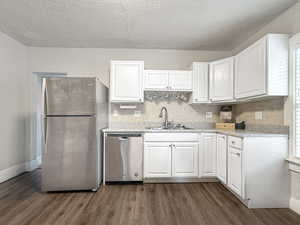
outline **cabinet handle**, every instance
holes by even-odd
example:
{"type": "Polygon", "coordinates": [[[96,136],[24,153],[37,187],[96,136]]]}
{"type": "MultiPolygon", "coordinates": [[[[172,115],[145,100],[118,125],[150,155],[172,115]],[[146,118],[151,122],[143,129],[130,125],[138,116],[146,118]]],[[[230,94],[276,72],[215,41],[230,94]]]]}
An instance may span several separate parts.
{"type": "Polygon", "coordinates": [[[232,144],[235,144],[235,141],[232,141],[232,144]]]}
{"type": "Polygon", "coordinates": [[[231,152],[230,153],[239,157],[241,156],[241,153],[231,152]]]}

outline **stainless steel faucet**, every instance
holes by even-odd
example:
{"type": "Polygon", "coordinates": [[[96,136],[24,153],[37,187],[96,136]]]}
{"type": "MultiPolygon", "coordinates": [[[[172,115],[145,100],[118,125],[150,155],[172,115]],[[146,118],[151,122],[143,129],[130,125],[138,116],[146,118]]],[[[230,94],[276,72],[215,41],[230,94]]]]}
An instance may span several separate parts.
{"type": "Polygon", "coordinates": [[[166,107],[162,107],[160,112],[159,117],[162,118],[163,116],[163,111],[165,111],[164,116],[165,116],[164,119],[163,126],[164,128],[168,128],[168,112],[166,107]]]}

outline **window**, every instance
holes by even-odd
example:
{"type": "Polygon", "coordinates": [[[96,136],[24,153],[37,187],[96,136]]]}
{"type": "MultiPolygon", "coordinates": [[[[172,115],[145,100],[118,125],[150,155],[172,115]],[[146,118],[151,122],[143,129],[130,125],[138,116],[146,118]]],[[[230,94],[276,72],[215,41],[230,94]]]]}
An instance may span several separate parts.
{"type": "Polygon", "coordinates": [[[293,129],[293,133],[292,138],[294,143],[293,144],[293,150],[292,157],[295,157],[300,158],[300,34],[291,38],[290,47],[291,45],[290,51],[291,49],[291,70],[293,87],[293,91],[292,95],[293,99],[293,125],[292,123],[293,129]]]}

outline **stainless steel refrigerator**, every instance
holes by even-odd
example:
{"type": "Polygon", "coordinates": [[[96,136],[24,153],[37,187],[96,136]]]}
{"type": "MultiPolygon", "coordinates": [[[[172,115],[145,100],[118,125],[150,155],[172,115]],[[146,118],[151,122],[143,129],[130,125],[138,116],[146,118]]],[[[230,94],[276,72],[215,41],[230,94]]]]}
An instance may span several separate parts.
{"type": "Polygon", "coordinates": [[[42,191],[88,190],[97,190],[101,181],[102,167],[102,156],[101,129],[107,126],[107,88],[101,83],[94,78],[64,77],[66,78],[46,78],[43,80],[44,106],[44,139],[45,143],[42,156],[42,191]]]}

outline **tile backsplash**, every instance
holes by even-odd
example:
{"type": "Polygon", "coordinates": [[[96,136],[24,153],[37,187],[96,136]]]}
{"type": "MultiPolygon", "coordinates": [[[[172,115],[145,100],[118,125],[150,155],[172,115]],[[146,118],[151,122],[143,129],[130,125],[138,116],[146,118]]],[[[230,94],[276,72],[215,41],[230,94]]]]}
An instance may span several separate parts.
{"type": "Polygon", "coordinates": [[[192,105],[186,102],[176,100],[172,100],[168,101],[167,100],[151,101],[146,100],[143,104],[138,104],[136,109],[120,109],[120,104],[111,104],[110,115],[110,123],[126,122],[127,123],[159,123],[163,121],[163,119],[159,117],[160,110],[164,105],[168,111],[168,120],[177,123],[182,123],[205,122],[215,122],[219,121],[219,106],[202,104],[196,105],[192,105]],[[205,119],[207,118],[205,116],[206,112],[212,112],[212,118],[205,119]]]}
{"type": "MultiPolygon", "coordinates": [[[[168,120],[177,123],[189,124],[196,123],[211,123],[220,122],[219,114],[220,106],[204,104],[196,104],[192,105],[186,102],[175,100],[166,101],[168,100],[151,101],[147,100],[142,104],[138,104],[136,109],[120,109],[120,104],[111,104],[110,111],[110,124],[123,124],[121,123],[142,124],[160,123],[164,120],[158,116],[163,105],[168,109],[168,120]],[[212,118],[206,118],[206,112],[212,112],[212,118]]],[[[279,97],[274,99],[251,102],[240,103],[236,105],[233,105],[233,119],[237,122],[246,121],[246,124],[255,126],[262,125],[273,125],[275,126],[284,124],[284,97],[279,97]],[[255,119],[255,112],[262,112],[262,119],[255,119]]]]}
{"type": "Polygon", "coordinates": [[[240,103],[236,105],[233,106],[233,113],[235,118],[237,122],[244,121],[249,124],[262,125],[283,125],[284,123],[284,98],[282,97],[279,97],[272,99],[253,102],[240,103]],[[259,118],[261,113],[262,113],[262,119],[257,119],[255,118],[255,114],[257,111],[257,118],[259,118]]]}

